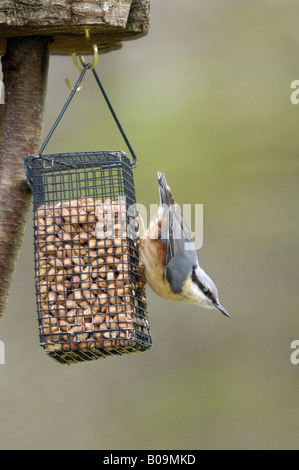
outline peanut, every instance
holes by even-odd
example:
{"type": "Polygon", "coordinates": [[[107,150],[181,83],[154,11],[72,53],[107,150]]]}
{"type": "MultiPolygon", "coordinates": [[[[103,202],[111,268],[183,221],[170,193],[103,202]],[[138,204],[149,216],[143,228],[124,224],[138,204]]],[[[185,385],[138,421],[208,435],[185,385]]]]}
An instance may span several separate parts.
{"type": "MultiPolygon", "coordinates": [[[[47,352],[63,351],[65,355],[73,354],[78,348],[85,351],[92,350],[97,357],[104,355],[97,348],[129,348],[134,339],[134,328],[149,335],[149,326],[146,312],[143,319],[138,317],[137,286],[134,273],[137,267],[131,266],[128,249],[129,240],[122,238],[126,223],[126,207],[108,199],[103,202],[89,198],[60,202],[54,207],[40,206],[35,213],[36,221],[35,233],[36,247],[36,286],[38,297],[40,324],[40,333],[45,336],[44,345],[47,352]]],[[[71,362],[77,362],[74,355],[71,362]]]]}

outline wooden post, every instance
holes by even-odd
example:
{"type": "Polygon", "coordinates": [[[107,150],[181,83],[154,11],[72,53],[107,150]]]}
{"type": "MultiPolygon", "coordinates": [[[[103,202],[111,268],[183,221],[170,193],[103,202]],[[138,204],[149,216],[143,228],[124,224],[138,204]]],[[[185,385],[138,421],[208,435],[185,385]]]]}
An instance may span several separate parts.
{"type": "Polygon", "coordinates": [[[3,78],[5,93],[5,103],[0,105],[0,322],[6,307],[10,286],[19,252],[31,202],[31,192],[25,180],[24,167],[24,157],[37,154],[41,141],[49,54],[92,53],[84,31],[88,29],[92,42],[98,45],[99,53],[120,48],[122,41],[141,37],[147,33],[149,25],[149,0],[87,0],[83,2],[78,0],[27,0],[21,3],[16,0],[7,0],[0,5],[0,55],[2,55],[3,78]]]}
{"type": "Polygon", "coordinates": [[[24,179],[24,156],[36,154],[39,147],[43,124],[43,116],[48,64],[48,48],[49,38],[29,37],[25,38],[12,38],[8,40],[6,52],[2,60],[5,95],[5,103],[0,106],[0,321],[8,299],[9,289],[22,240],[23,235],[31,200],[31,192],[24,179]]]}

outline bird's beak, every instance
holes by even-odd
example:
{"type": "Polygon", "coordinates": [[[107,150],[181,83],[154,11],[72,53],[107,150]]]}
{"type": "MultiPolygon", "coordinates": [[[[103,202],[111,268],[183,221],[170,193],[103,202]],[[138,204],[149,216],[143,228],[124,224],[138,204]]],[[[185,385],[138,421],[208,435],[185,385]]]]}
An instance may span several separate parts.
{"type": "Polygon", "coordinates": [[[221,313],[230,318],[230,316],[226,311],[221,305],[218,301],[217,301],[213,303],[213,306],[221,312],[221,313]]]}

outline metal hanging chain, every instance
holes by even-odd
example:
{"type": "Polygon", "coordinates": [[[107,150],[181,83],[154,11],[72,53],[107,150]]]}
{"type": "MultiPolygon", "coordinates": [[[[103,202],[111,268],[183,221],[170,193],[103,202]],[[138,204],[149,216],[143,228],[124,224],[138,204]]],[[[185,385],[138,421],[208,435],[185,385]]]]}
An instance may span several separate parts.
{"type": "MultiPolygon", "coordinates": [[[[93,64],[87,63],[84,67],[78,79],[67,100],[63,107],[50,131],[41,147],[39,151],[39,157],[47,160],[51,159],[51,156],[42,155],[45,148],[53,134],[55,130],[66,110],[79,87],[82,81],[87,70],[92,69],[95,79],[102,93],[111,113],[126,144],[132,156],[132,159],[130,163],[132,168],[135,168],[137,159],[136,155],[121,125],[119,121],[108,97],[106,93],[98,75],[95,68],[91,68],[93,64]]],[[[55,161],[59,163],[64,164],[63,162],[59,162],[56,158],[55,161]]]]}

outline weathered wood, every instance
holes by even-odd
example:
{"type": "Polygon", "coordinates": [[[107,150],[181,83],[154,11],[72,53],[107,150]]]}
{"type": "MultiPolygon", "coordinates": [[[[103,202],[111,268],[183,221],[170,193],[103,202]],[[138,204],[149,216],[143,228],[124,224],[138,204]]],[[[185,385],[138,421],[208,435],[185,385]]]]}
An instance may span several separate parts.
{"type": "Polygon", "coordinates": [[[22,0],[5,0],[0,3],[0,56],[5,52],[6,38],[18,36],[46,35],[52,38],[49,48],[50,54],[88,53],[91,49],[85,38],[85,29],[88,28],[93,42],[97,44],[99,50],[106,51],[121,47],[122,40],[135,39],[148,33],[150,15],[149,0],[22,0]]]}
{"type": "Polygon", "coordinates": [[[0,321],[6,306],[11,282],[21,243],[31,201],[31,192],[25,181],[24,164],[24,157],[36,154],[39,148],[43,122],[43,113],[46,89],[48,62],[48,47],[49,39],[44,37],[10,38],[7,43],[6,55],[2,58],[3,77],[5,92],[5,103],[0,105],[0,245],[0,321]]]}
{"type": "Polygon", "coordinates": [[[128,32],[132,31],[139,32],[148,32],[149,28],[150,16],[150,0],[133,0],[132,3],[129,15],[126,29],[128,32]]]}

